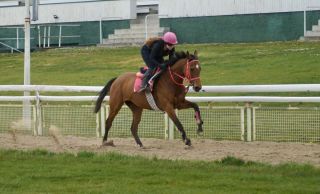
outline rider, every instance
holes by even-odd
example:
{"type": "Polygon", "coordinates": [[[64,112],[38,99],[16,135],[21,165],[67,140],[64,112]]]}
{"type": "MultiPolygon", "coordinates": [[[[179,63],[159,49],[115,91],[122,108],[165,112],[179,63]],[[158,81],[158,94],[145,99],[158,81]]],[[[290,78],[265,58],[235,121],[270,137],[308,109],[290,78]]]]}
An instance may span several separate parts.
{"type": "Polygon", "coordinates": [[[141,50],[141,54],[143,59],[145,63],[148,67],[148,69],[145,73],[143,78],[142,85],[140,91],[141,91],[145,90],[148,86],[148,82],[149,80],[152,76],[152,74],[157,67],[160,67],[162,71],[166,68],[166,64],[164,64],[164,56],[170,55],[169,56],[169,58],[173,56],[174,56],[175,50],[175,46],[178,42],[175,33],[171,32],[166,32],[163,37],[156,37],[148,39],[142,47],[141,50]]]}

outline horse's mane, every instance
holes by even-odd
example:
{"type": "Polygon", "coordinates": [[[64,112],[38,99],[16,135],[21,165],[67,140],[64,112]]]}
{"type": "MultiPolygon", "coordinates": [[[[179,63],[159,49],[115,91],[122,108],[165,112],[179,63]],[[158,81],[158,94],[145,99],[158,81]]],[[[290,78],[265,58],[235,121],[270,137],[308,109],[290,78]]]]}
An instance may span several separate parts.
{"type": "Polygon", "coordinates": [[[186,52],[182,51],[176,51],[174,55],[170,57],[168,61],[165,62],[170,66],[174,65],[178,60],[183,59],[188,57],[186,56],[188,56],[186,52]]]}

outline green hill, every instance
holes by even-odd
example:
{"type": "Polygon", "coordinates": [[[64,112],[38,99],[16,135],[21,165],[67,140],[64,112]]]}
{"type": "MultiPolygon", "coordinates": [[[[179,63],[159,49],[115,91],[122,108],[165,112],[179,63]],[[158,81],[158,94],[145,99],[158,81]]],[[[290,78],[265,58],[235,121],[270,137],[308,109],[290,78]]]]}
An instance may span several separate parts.
{"type": "MultiPolygon", "coordinates": [[[[188,50],[191,52],[198,49],[200,59],[203,69],[201,77],[204,85],[254,84],[280,84],[311,83],[320,83],[320,43],[276,42],[274,43],[238,44],[208,44],[186,45],[178,45],[176,50],[188,50]]],[[[38,84],[84,85],[104,85],[105,81],[122,73],[129,71],[137,71],[139,67],[143,65],[138,47],[130,48],[120,48],[112,49],[106,48],[87,47],[83,48],[72,48],[56,49],[34,52],[31,55],[31,84],[38,84]]],[[[1,66],[0,71],[0,84],[23,84],[23,54],[0,54],[0,62],[1,66]]]]}
{"type": "MultiPolygon", "coordinates": [[[[237,44],[207,44],[185,45],[178,45],[176,49],[193,52],[194,50],[198,50],[202,69],[201,78],[204,85],[229,85],[252,84],[303,84],[320,83],[320,43],[286,42],[273,42],[271,43],[237,44]]],[[[107,80],[117,76],[122,73],[130,71],[135,72],[139,67],[143,66],[143,62],[140,56],[140,51],[138,47],[124,48],[114,48],[79,47],[75,48],[70,48],[52,49],[33,52],[31,55],[31,84],[37,84],[60,85],[82,85],[101,86],[105,84],[107,80]]],[[[0,85],[15,84],[23,84],[23,54],[2,54],[0,56],[0,85]]]]}

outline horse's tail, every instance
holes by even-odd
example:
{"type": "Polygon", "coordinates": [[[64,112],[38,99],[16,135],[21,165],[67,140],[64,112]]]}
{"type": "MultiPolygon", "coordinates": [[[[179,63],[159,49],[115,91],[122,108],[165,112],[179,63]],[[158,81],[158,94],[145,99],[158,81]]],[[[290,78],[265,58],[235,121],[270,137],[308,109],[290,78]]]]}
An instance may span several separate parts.
{"type": "Polygon", "coordinates": [[[99,112],[99,111],[101,107],[101,105],[105,96],[107,95],[109,91],[111,86],[116,79],[118,77],[114,77],[116,78],[113,78],[110,80],[108,82],[102,90],[100,91],[98,99],[97,99],[94,111],[95,113],[99,112]]]}

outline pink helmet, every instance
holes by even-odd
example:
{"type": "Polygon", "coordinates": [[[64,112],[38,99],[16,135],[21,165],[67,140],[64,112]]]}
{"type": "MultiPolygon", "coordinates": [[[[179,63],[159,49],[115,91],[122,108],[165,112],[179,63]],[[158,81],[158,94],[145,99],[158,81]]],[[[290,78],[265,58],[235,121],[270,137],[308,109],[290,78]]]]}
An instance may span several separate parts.
{"type": "Polygon", "coordinates": [[[175,34],[176,33],[170,32],[166,32],[162,38],[165,42],[170,44],[174,45],[178,43],[177,38],[175,34]]]}

